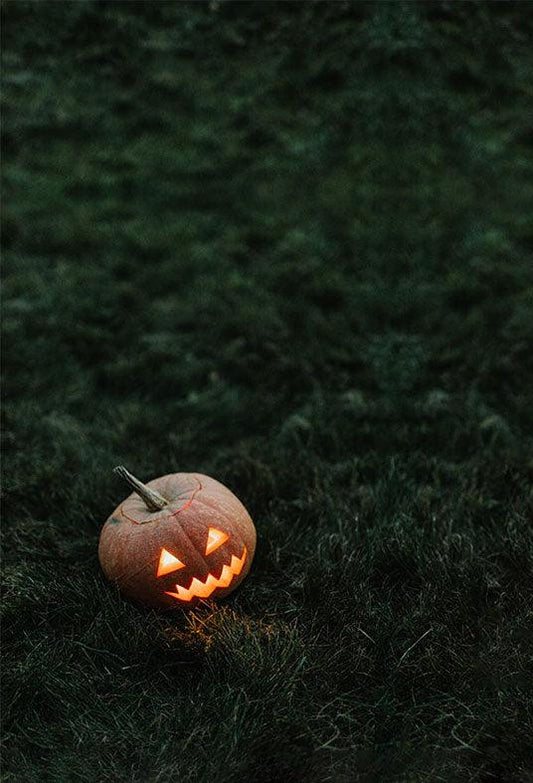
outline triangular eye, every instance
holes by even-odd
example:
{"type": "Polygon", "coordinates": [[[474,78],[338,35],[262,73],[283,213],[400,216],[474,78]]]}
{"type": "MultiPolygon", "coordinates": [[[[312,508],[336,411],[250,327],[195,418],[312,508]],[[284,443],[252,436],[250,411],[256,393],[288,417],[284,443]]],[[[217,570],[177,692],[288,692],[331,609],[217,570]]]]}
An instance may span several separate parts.
{"type": "Polygon", "coordinates": [[[185,564],[167,550],[162,548],[159,560],[157,573],[157,577],[165,575],[181,568],[185,567],[185,564]]]}
{"type": "Polygon", "coordinates": [[[208,536],[206,547],[205,555],[208,555],[219,547],[230,538],[228,534],[213,527],[209,527],[208,536]]]}

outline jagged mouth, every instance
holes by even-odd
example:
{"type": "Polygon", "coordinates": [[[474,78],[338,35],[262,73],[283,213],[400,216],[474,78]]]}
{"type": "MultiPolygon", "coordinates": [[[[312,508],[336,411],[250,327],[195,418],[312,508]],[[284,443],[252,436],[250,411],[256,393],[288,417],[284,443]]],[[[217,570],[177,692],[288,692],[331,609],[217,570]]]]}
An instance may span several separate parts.
{"type": "Polygon", "coordinates": [[[165,591],[166,594],[181,601],[187,602],[191,601],[195,598],[207,598],[218,588],[226,588],[230,585],[234,578],[240,574],[244,565],[247,555],[247,549],[245,545],[240,559],[236,555],[232,555],[230,564],[223,566],[220,576],[218,578],[209,573],[204,582],[195,577],[191,581],[190,586],[186,588],[176,584],[175,586],[177,592],[165,591]]]}

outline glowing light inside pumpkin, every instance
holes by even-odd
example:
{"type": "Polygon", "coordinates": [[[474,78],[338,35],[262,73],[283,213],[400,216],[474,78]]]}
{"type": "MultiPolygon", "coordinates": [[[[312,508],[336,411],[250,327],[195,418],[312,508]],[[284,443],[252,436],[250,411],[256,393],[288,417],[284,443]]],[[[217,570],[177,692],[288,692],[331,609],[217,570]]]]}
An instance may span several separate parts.
{"type": "Polygon", "coordinates": [[[232,554],[231,564],[223,566],[219,579],[210,573],[204,582],[195,577],[192,579],[188,589],[176,584],[176,592],[165,591],[165,593],[179,600],[187,602],[192,600],[196,597],[205,598],[209,597],[215,589],[228,587],[232,581],[234,577],[239,575],[245,562],[247,554],[246,546],[244,546],[242,556],[239,558],[232,554]]]}
{"type": "Polygon", "coordinates": [[[185,564],[167,550],[162,547],[157,572],[157,577],[163,576],[186,566],[185,564]]]}
{"type": "Polygon", "coordinates": [[[208,537],[206,547],[205,555],[208,555],[219,547],[230,538],[228,534],[213,527],[210,527],[208,531],[208,537]]]}

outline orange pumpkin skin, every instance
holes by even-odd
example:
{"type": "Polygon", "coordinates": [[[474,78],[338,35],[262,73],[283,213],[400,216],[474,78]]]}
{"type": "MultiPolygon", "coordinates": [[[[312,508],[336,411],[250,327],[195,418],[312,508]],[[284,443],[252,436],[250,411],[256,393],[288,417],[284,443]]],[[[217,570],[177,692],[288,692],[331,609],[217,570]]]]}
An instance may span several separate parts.
{"type": "Polygon", "coordinates": [[[235,495],[221,483],[205,475],[193,473],[175,473],[147,482],[146,486],[158,492],[169,502],[161,511],[149,511],[141,497],[134,492],[114,510],[101,531],[98,554],[105,577],[117,584],[124,596],[148,606],[163,609],[188,608],[205,599],[220,599],[232,592],[248,574],[255,552],[256,531],[248,512],[235,495]]]}

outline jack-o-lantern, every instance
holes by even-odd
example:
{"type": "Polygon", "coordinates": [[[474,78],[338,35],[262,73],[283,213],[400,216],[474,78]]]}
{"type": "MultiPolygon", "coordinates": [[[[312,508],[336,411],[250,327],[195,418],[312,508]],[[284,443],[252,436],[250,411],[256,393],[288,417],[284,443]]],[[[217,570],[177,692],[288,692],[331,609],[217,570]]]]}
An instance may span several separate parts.
{"type": "Polygon", "coordinates": [[[144,484],[122,467],[115,469],[135,491],[109,516],[101,532],[99,544],[99,559],[106,578],[115,582],[125,596],[149,606],[169,609],[194,606],[199,600],[224,597],[234,590],[248,573],[255,552],[256,532],[252,521],[244,506],[232,492],[219,482],[205,475],[184,473],[166,475],[144,484]]]}

